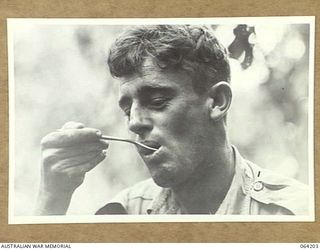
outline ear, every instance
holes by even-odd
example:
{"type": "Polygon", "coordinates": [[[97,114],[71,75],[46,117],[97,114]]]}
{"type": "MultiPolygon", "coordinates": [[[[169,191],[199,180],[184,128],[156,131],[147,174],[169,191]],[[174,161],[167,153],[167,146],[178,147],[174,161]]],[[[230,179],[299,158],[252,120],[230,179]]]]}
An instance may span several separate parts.
{"type": "Polygon", "coordinates": [[[230,107],[232,99],[232,91],[230,85],[226,82],[222,81],[217,83],[211,87],[210,88],[208,94],[209,92],[208,99],[208,105],[210,118],[214,121],[217,121],[225,117],[230,107]]]}

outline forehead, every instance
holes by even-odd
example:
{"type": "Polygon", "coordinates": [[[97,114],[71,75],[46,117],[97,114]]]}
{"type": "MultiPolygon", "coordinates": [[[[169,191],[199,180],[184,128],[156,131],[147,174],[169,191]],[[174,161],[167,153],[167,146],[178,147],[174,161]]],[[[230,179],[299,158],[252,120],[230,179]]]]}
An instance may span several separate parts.
{"type": "Polygon", "coordinates": [[[142,89],[153,88],[173,88],[178,89],[183,92],[193,91],[192,82],[191,78],[186,74],[180,70],[179,71],[165,70],[161,69],[157,66],[150,60],[146,60],[141,68],[141,72],[129,77],[120,78],[120,96],[123,95],[134,94],[142,89]]]}

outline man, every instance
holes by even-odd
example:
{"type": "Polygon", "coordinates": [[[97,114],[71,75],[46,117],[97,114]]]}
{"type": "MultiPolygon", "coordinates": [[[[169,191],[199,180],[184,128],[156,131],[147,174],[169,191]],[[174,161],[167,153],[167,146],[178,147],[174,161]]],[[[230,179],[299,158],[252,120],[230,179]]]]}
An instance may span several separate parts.
{"type": "MultiPolygon", "coordinates": [[[[108,62],[111,74],[120,81],[120,90],[119,105],[128,118],[128,127],[137,137],[137,141],[156,149],[156,152],[137,146],[140,155],[148,168],[152,178],[123,191],[105,206],[97,211],[97,214],[237,214],[249,215],[253,214],[308,215],[308,192],[306,186],[293,180],[273,174],[242,158],[236,148],[232,146],[228,138],[226,118],[232,99],[232,91],[230,85],[230,69],[226,51],[215,37],[212,30],[206,27],[194,26],[161,25],[153,26],[134,27],[121,35],[112,46],[109,53],[108,62]]],[[[108,144],[101,139],[101,132],[95,129],[87,128],[82,123],[68,122],[61,129],[44,137],[42,141],[43,160],[41,185],[37,207],[37,215],[65,214],[74,190],[83,182],[85,174],[105,158],[108,144]]]]}

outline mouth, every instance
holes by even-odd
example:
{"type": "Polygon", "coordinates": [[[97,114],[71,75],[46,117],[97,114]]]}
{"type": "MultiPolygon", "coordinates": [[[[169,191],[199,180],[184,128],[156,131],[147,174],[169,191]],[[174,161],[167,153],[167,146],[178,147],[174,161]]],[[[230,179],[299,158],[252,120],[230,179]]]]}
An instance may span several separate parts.
{"type": "Polygon", "coordinates": [[[149,147],[157,149],[156,151],[141,147],[138,147],[138,152],[142,155],[146,156],[147,155],[151,155],[156,152],[158,151],[161,146],[158,142],[154,141],[150,141],[146,140],[147,141],[143,141],[139,142],[149,147]]]}

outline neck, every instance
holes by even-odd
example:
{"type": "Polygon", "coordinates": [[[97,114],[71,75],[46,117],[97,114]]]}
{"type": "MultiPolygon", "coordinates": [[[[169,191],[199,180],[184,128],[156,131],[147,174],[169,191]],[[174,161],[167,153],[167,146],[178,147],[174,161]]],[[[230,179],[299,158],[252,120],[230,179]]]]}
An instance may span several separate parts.
{"type": "Polygon", "coordinates": [[[181,208],[183,213],[194,214],[198,214],[215,213],[219,207],[228,191],[234,175],[234,153],[230,144],[228,142],[222,147],[215,149],[214,155],[219,156],[212,161],[206,164],[207,168],[203,168],[203,173],[195,177],[194,179],[176,187],[172,188],[174,196],[181,208]]]}

